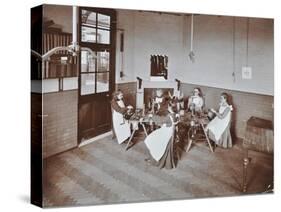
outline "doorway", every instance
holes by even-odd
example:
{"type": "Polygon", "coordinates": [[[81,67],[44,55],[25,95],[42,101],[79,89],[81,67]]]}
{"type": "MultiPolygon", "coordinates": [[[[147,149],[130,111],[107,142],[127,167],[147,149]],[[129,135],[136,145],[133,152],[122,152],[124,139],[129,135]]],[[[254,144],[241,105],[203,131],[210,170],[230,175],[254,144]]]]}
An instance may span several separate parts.
{"type": "Polygon", "coordinates": [[[79,56],[79,80],[78,121],[78,144],[84,141],[105,133],[111,130],[112,126],[111,115],[111,107],[110,105],[111,95],[115,87],[115,68],[116,18],[116,14],[115,10],[98,8],[80,7],[79,10],[79,18],[78,35],[81,50],[79,56]]]}

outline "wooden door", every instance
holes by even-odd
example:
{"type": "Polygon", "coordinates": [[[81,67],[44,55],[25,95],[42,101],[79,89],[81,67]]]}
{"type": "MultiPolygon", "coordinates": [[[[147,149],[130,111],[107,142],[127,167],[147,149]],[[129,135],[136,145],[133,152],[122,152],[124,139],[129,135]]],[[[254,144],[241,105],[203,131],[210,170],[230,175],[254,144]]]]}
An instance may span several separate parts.
{"type": "Polygon", "coordinates": [[[107,132],[111,130],[111,109],[110,105],[111,95],[115,87],[115,55],[116,15],[114,10],[95,8],[83,8],[85,7],[79,9],[79,29],[80,49],[81,47],[79,65],[80,69],[79,74],[79,116],[78,131],[79,143],[83,141],[107,132]]]}

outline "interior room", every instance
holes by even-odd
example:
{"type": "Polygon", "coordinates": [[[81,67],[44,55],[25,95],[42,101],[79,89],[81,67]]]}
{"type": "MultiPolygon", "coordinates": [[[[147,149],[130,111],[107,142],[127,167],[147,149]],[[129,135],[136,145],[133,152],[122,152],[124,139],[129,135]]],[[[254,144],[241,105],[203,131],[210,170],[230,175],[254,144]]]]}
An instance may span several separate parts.
{"type": "Polygon", "coordinates": [[[163,200],[273,193],[273,179],[274,74],[274,20],[256,17],[242,17],[185,13],[113,9],[71,6],[44,5],[39,8],[43,13],[41,42],[33,36],[32,41],[31,103],[32,107],[32,141],[36,146],[42,144],[43,158],[43,203],[45,207],[72,205],[120,203],[163,200]],[[214,125],[228,118],[226,125],[214,125]],[[220,110],[225,105],[228,114],[220,110]],[[118,125],[116,120],[121,117],[122,123],[118,125]],[[220,134],[219,129],[228,134],[220,134]],[[119,105],[121,98],[123,106],[119,105]]]}

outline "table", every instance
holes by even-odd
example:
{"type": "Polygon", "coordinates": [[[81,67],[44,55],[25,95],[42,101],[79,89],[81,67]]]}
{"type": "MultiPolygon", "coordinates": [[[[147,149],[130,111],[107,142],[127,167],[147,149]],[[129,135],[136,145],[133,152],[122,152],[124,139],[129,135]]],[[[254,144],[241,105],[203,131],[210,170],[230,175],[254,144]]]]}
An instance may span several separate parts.
{"type": "MultiPolygon", "coordinates": [[[[168,115],[166,116],[161,116],[149,113],[143,115],[142,112],[143,111],[140,111],[136,113],[129,119],[129,122],[134,126],[134,125],[138,125],[140,124],[144,131],[146,136],[148,135],[145,125],[146,124],[150,126],[150,131],[153,131],[154,129],[154,125],[158,127],[160,127],[164,124],[170,123],[170,119],[168,115]]],[[[133,131],[126,146],[126,151],[128,150],[135,133],[138,129],[139,128],[135,127],[133,127],[133,131]]]]}
{"type": "Polygon", "coordinates": [[[133,128],[133,131],[130,137],[126,146],[126,149],[125,150],[127,151],[132,140],[136,131],[138,130],[138,125],[140,124],[142,127],[144,131],[146,136],[148,135],[146,129],[144,125],[144,121],[143,118],[139,117],[135,115],[134,117],[134,115],[130,118],[129,122],[132,124],[133,128]]]}
{"type": "MultiPolygon", "coordinates": [[[[159,127],[160,127],[164,124],[172,124],[169,117],[169,114],[165,116],[161,116],[149,113],[145,114],[144,115],[139,112],[132,116],[130,120],[128,121],[133,122],[137,123],[135,124],[140,124],[144,131],[146,136],[148,135],[147,131],[146,130],[145,124],[150,126],[150,130],[152,131],[154,130],[154,126],[159,127]]],[[[199,127],[203,130],[204,134],[204,138],[205,138],[212,153],[213,152],[214,152],[213,148],[211,144],[205,128],[209,121],[207,117],[207,114],[196,115],[192,115],[191,111],[184,114],[184,115],[179,117],[179,123],[187,124],[188,125],[192,125],[189,123],[194,123],[195,125],[190,127],[189,132],[194,128],[191,127],[199,127]]],[[[126,146],[126,150],[129,148],[130,144],[135,133],[137,129],[138,128],[135,128],[132,133],[126,146]]],[[[189,136],[188,141],[189,139],[189,142],[186,151],[187,152],[189,151],[194,140],[189,136]]]]}
{"type": "Polygon", "coordinates": [[[263,119],[256,117],[250,117],[247,122],[246,128],[245,137],[243,140],[244,155],[243,164],[243,192],[247,192],[247,171],[248,165],[250,161],[248,155],[248,150],[252,150],[254,151],[261,152],[269,154],[273,154],[274,144],[274,140],[273,125],[272,121],[263,119]]]}

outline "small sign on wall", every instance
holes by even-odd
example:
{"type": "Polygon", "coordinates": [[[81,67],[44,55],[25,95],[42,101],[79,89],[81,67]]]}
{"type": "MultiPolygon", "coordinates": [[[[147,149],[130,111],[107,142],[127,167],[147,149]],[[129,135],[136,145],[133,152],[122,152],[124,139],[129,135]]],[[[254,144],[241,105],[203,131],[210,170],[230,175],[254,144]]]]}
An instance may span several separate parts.
{"type": "Polygon", "coordinates": [[[242,66],[242,79],[252,79],[252,68],[248,66],[244,66],[243,68],[242,66]]]}

